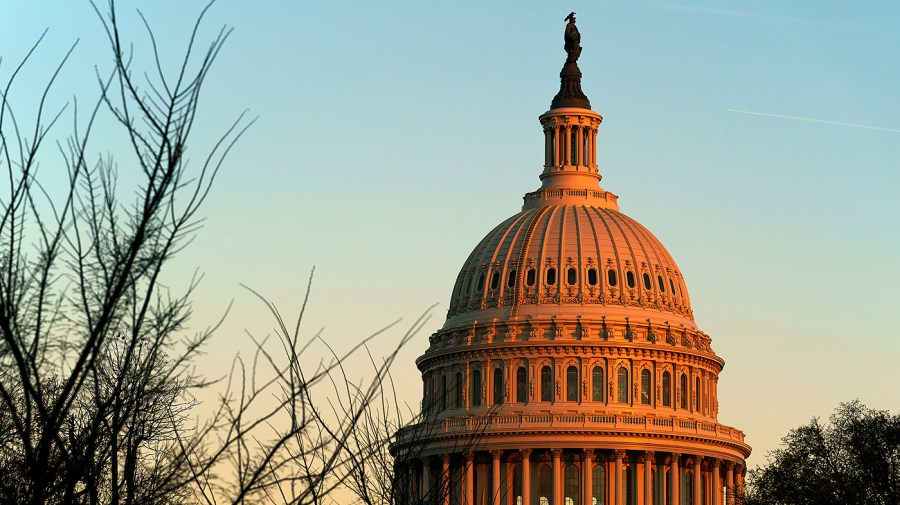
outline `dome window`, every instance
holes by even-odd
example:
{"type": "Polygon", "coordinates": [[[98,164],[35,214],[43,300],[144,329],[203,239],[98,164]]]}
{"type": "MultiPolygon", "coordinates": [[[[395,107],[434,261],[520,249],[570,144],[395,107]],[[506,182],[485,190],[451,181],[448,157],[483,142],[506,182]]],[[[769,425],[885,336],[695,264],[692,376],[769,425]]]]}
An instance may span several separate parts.
{"type": "Polygon", "coordinates": [[[529,268],[526,274],[526,284],[529,286],[534,286],[536,281],[535,269],[533,268],[529,268]]]}
{"type": "Polygon", "coordinates": [[[645,273],[642,275],[644,287],[647,290],[651,290],[652,288],[651,278],[650,278],[649,274],[645,273]]]}
{"type": "Polygon", "coordinates": [[[465,291],[466,293],[470,293],[471,292],[473,277],[471,276],[469,276],[467,282],[465,291]]]}
{"type": "Polygon", "coordinates": [[[673,279],[669,279],[670,289],[671,287],[671,292],[673,295],[677,293],[676,292],[674,284],[672,280],[673,279]]]}
{"type": "Polygon", "coordinates": [[[608,284],[611,286],[616,286],[617,284],[617,278],[616,271],[612,269],[611,269],[609,270],[608,271],[608,284]]]}
{"type": "Polygon", "coordinates": [[[577,273],[575,268],[568,268],[567,273],[567,284],[572,285],[576,284],[577,278],[577,273]]]}
{"type": "Polygon", "coordinates": [[[540,387],[541,401],[548,402],[552,400],[552,372],[551,367],[547,366],[543,366],[541,370],[541,389],[540,387]]]}
{"type": "Polygon", "coordinates": [[[549,268],[546,273],[546,284],[550,286],[551,286],[556,284],[556,269],[554,268],[549,268]]]}
{"type": "Polygon", "coordinates": [[[651,392],[652,388],[651,381],[651,374],[648,369],[644,369],[641,373],[641,403],[645,405],[651,405],[651,392]]]}
{"type": "Polygon", "coordinates": [[[665,291],[665,284],[662,277],[658,275],[657,278],[660,291],[664,293],[665,291]]]}
{"type": "Polygon", "coordinates": [[[579,392],[578,383],[578,368],[575,366],[570,366],[567,368],[566,379],[566,401],[578,401],[579,392]]]}
{"type": "Polygon", "coordinates": [[[596,285],[598,281],[597,270],[593,268],[590,268],[587,273],[588,283],[588,284],[592,286],[596,285]]]}
{"type": "Polygon", "coordinates": [[[485,277],[483,273],[479,275],[477,283],[476,290],[480,292],[484,289],[485,285],[485,277]]]}
{"type": "Polygon", "coordinates": [[[481,374],[480,370],[475,369],[472,374],[471,387],[469,397],[472,398],[470,402],[472,406],[481,406],[482,385],[482,381],[481,374]]]}
{"type": "Polygon", "coordinates": [[[517,368],[516,381],[516,401],[520,403],[525,403],[527,398],[527,372],[525,366],[521,366],[517,368]]]}
{"type": "MultiPolygon", "coordinates": [[[[626,281],[629,288],[634,288],[635,286],[635,280],[634,273],[631,271],[627,271],[626,274],[626,281]]],[[[482,285],[483,283],[483,277],[482,279],[482,285]]]]}
{"type": "Polygon", "coordinates": [[[490,288],[491,290],[495,290],[499,287],[500,279],[500,273],[496,270],[492,275],[491,279],[490,288]]]}
{"type": "Polygon", "coordinates": [[[507,286],[510,288],[514,287],[516,282],[516,270],[510,270],[508,274],[507,286]]]}

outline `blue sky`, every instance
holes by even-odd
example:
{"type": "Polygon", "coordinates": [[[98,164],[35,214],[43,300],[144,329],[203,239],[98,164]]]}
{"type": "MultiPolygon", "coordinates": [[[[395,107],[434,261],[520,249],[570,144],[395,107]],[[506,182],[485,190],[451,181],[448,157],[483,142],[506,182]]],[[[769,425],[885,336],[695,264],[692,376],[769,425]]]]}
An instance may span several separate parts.
{"type": "MultiPolygon", "coordinates": [[[[310,268],[317,270],[305,326],[308,336],[320,328],[336,346],[347,346],[401,316],[407,324],[434,302],[439,304],[427,328],[405,352],[396,373],[403,397],[417,405],[420,388],[413,361],[442,322],[453,281],[467,254],[493,226],[519,210],[523,193],[537,188],[544,140],[536,117],[546,111],[558,85],[565,14],[574,9],[582,36],[583,88],[603,118],[597,149],[604,187],[620,196],[621,210],[640,221],[666,245],[685,275],[699,327],[712,336],[714,350],[727,361],[719,382],[721,422],[743,429],[754,448],[751,467],[790,429],[815,416],[827,416],[839,402],[859,398],[870,407],[896,410],[900,389],[900,337],[897,327],[900,287],[900,132],[738,113],[733,109],[900,130],[899,4],[891,2],[783,1],[732,2],[686,1],[311,2],[219,0],[210,11],[201,35],[208,38],[224,24],[234,29],[208,80],[197,125],[195,158],[245,108],[258,120],[230,155],[205,209],[206,223],[193,245],[171,265],[173,286],[198,269],[205,277],[195,296],[197,329],[213,323],[232,300],[235,304],[209,353],[211,375],[221,374],[235,352],[249,348],[244,329],[264,334],[272,324],[266,312],[239,284],[251,285],[290,313],[297,312],[310,268]]],[[[52,97],[57,105],[76,95],[87,103],[95,94],[94,67],[109,68],[109,57],[97,17],[86,2],[7,2],[0,24],[3,79],[45,27],[49,33],[12,97],[25,117],[52,65],[79,38],[52,97]]],[[[122,2],[120,9],[140,67],[147,68],[146,37],[133,8],[141,6],[173,68],[201,2],[122,2]]],[[[115,134],[101,128],[93,145],[98,152],[116,153],[115,134]]],[[[48,179],[61,169],[50,152],[41,170],[48,179]]],[[[400,336],[399,330],[384,337],[384,346],[400,336]]],[[[62,124],[54,131],[59,139],[68,132],[62,124]]]]}

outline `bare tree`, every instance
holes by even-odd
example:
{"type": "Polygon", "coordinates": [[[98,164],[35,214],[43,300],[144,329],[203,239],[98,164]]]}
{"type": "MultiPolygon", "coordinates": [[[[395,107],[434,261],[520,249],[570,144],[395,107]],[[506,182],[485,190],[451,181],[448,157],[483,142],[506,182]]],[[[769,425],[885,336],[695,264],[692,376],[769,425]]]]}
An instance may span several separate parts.
{"type": "MultiPolygon", "coordinates": [[[[350,355],[366,350],[368,338],[344,355],[327,350],[324,359],[312,368],[300,361],[316,338],[301,339],[302,309],[294,326],[288,326],[272,303],[265,302],[276,322],[275,339],[256,339],[257,351],[249,365],[237,360],[217,406],[208,417],[197,417],[195,392],[212,384],[193,370],[201,349],[216,328],[185,336],[195,280],[179,295],[163,287],[159,279],[170,259],[189,243],[199,227],[198,213],[228,152],[252,122],[239,115],[196,166],[185,158],[204,82],[230,31],[224,28],[198,53],[197,31],[209,5],[199,15],[183,58],[169,77],[148,22],[142,17],[153,56],[150,73],[138,70],[122,33],[116,7],[111,0],[105,12],[95,9],[112,51],[113,67],[107,74],[98,73],[99,96],[85,113],[76,101],[60,110],[47,112],[45,104],[72,49],[50,74],[31,122],[17,117],[10,96],[43,36],[7,76],[0,100],[0,164],[5,176],[0,188],[0,476],[0,503],[148,503],[281,501],[287,503],[321,503],[364,464],[357,454],[380,451],[383,440],[351,440],[355,431],[377,405],[397,350],[373,362],[373,374],[363,381],[350,381],[340,368],[350,355]],[[71,113],[72,133],[56,145],[57,169],[48,176],[67,181],[63,196],[54,196],[40,184],[39,163],[47,158],[50,131],[71,113]],[[115,159],[95,155],[94,126],[106,116],[123,131],[129,155],[115,159]],[[135,186],[118,187],[119,171],[139,180],[135,186]]],[[[428,318],[424,316],[414,323],[396,347],[403,346],[428,318]]]]}

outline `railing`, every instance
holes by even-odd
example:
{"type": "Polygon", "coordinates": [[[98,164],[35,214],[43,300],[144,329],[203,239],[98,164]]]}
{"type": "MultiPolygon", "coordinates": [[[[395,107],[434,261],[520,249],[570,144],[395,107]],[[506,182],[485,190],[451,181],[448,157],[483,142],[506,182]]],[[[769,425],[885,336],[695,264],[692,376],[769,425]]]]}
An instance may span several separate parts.
{"type": "Polygon", "coordinates": [[[467,416],[426,421],[430,426],[417,425],[404,428],[398,436],[402,441],[405,433],[426,433],[430,435],[449,434],[486,434],[513,429],[529,430],[552,429],[566,430],[579,428],[588,429],[617,429],[630,432],[697,434],[707,437],[730,440],[744,443],[744,432],[722,424],[685,419],[639,415],[604,414],[586,413],[545,413],[490,413],[479,416],[467,416]]]}

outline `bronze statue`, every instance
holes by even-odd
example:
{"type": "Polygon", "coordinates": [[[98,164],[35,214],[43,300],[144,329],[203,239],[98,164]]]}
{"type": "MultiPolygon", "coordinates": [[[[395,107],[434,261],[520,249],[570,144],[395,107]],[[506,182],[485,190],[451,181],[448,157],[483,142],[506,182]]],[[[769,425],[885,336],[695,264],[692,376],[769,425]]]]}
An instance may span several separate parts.
{"type": "Polygon", "coordinates": [[[579,57],[581,52],[580,39],[580,34],[575,24],[576,20],[574,12],[571,12],[565,19],[568,23],[565,29],[564,38],[564,48],[567,53],[566,63],[575,63],[579,57]]]}

